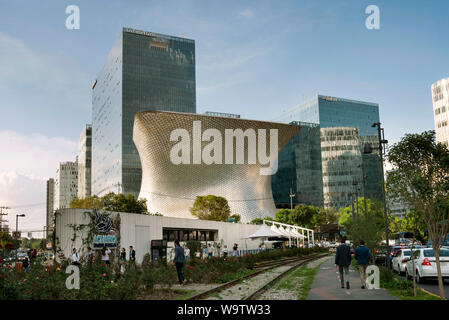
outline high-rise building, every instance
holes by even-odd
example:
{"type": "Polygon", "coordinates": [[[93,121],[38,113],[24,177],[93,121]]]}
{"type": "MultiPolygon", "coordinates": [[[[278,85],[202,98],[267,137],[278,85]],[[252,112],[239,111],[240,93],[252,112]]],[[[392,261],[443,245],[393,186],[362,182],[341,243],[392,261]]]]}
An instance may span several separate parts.
{"type": "MultiPolygon", "coordinates": [[[[379,106],[375,103],[366,102],[321,95],[318,95],[283,113],[273,121],[289,123],[293,121],[298,121],[319,124],[321,130],[328,128],[348,128],[357,129],[355,136],[343,134],[345,129],[339,129],[327,131],[322,131],[321,139],[323,178],[323,188],[324,206],[339,206],[349,199],[346,191],[338,191],[341,195],[336,195],[336,191],[331,191],[326,184],[333,183],[328,177],[332,170],[328,171],[332,165],[341,166],[340,162],[333,163],[333,159],[337,158],[342,160],[347,154],[340,154],[340,148],[344,148],[346,143],[357,145],[360,168],[348,170],[343,170],[338,174],[348,173],[347,178],[341,178],[347,181],[354,179],[360,189],[364,181],[362,171],[365,170],[366,184],[366,197],[382,200],[382,176],[381,163],[378,154],[378,143],[377,128],[373,128],[371,124],[379,122],[379,106]],[[335,150],[328,143],[328,134],[333,135],[338,139],[350,139],[346,141],[336,140],[335,150]],[[372,153],[365,153],[365,147],[368,143],[371,147],[372,153]],[[335,192],[334,196],[326,193],[335,192]],[[341,136],[338,130],[343,130],[341,136]],[[354,171],[362,170],[356,174],[354,171]]],[[[364,196],[362,190],[358,196],[364,196]]],[[[282,161],[282,152],[279,161],[282,161]]],[[[350,204],[350,200],[344,206],[350,204]]],[[[355,157],[355,153],[350,156],[355,157]]]]}
{"type": "Polygon", "coordinates": [[[55,185],[55,181],[52,177],[46,181],[46,226],[47,234],[44,236],[47,236],[49,232],[53,230],[54,212],[54,197],[55,185]]]}
{"type": "Polygon", "coordinates": [[[360,136],[358,128],[350,127],[333,127],[329,128],[321,128],[321,150],[323,173],[323,183],[324,207],[329,208],[329,207],[340,208],[348,206],[355,198],[357,185],[354,184],[355,181],[361,181],[362,177],[362,157],[360,136]]]}
{"type": "Polygon", "coordinates": [[[278,169],[276,174],[272,176],[271,185],[272,183],[273,197],[277,208],[290,208],[291,205],[295,206],[300,203],[319,207],[323,207],[323,184],[321,152],[320,141],[320,128],[318,124],[307,123],[295,121],[290,123],[302,127],[299,131],[286,145],[279,154],[278,169]]]}
{"type": "Polygon", "coordinates": [[[54,184],[54,204],[53,206],[54,210],[65,208],[70,208],[70,203],[77,195],[78,183],[77,179],[78,171],[78,166],[77,161],[73,162],[66,162],[60,163],[56,173],[54,184]]]}
{"type": "Polygon", "coordinates": [[[140,111],[157,110],[192,113],[196,113],[195,58],[195,44],[193,40],[127,28],[123,28],[122,32],[114,44],[98,77],[92,87],[92,194],[102,195],[106,193],[119,191],[126,194],[130,193],[137,197],[140,191],[142,175],[141,162],[132,138],[133,132],[134,115],[140,111]]]}
{"type": "Polygon", "coordinates": [[[92,128],[90,124],[87,124],[83,129],[80,135],[78,143],[78,192],[77,194],[78,198],[85,198],[91,196],[91,172],[92,150],[92,128]]]}
{"type": "Polygon", "coordinates": [[[434,116],[434,120],[436,136],[436,141],[441,143],[449,147],[449,78],[445,78],[436,82],[431,86],[433,105],[434,116]]]}

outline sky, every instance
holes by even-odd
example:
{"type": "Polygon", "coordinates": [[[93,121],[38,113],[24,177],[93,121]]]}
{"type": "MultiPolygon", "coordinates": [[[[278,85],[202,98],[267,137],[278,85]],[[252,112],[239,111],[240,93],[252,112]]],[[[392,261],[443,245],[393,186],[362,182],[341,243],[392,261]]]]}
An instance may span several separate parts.
{"type": "Polygon", "coordinates": [[[91,86],[103,65],[108,53],[123,27],[127,27],[194,39],[196,47],[196,70],[197,112],[214,111],[240,114],[244,119],[270,120],[304,100],[318,94],[379,103],[380,118],[390,145],[407,133],[415,133],[434,129],[430,85],[440,79],[449,77],[449,43],[447,39],[449,28],[449,1],[377,0],[295,0],[272,1],[264,0],[246,1],[188,0],[142,1],[96,0],[80,1],[48,0],[42,1],[0,0],[0,205],[9,206],[9,225],[15,227],[15,214],[24,212],[27,216],[19,221],[22,230],[42,229],[45,222],[45,181],[54,175],[59,162],[75,160],[79,135],[83,126],[91,121],[91,86]],[[364,11],[369,4],[380,8],[380,30],[368,30],[364,24],[368,16],[364,11]],[[76,4],[80,10],[80,30],[66,29],[66,8],[76,4]]]}

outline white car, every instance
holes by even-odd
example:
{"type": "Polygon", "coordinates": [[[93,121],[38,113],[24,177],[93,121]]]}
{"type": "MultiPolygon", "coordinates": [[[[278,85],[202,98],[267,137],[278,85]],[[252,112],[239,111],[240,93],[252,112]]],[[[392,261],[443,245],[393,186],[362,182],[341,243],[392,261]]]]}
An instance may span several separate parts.
{"type": "MultiPolygon", "coordinates": [[[[431,278],[436,279],[438,275],[437,273],[437,269],[434,250],[430,248],[422,248],[414,250],[411,258],[406,264],[406,268],[405,272],[408,279],[411,279],[413,276],[413,271],[415,271],[416,282],[421,283],[425,279],[431,278]]],[[[449,250],[441,248],[439,256],[440,256],[440,261],[441,271],[443,279],[449,279],[449,250]]]]}
{"type": "Polygon", "coordinates": [[[392,261],[392,265],[393,271],[395,271],[399,273],[399,274],[403,274],[405,271],[406,264],[409,260],[411,255],[411,249],[406,248],[402,248],[398,250],[397,250],[394,255],[392,261]]]}

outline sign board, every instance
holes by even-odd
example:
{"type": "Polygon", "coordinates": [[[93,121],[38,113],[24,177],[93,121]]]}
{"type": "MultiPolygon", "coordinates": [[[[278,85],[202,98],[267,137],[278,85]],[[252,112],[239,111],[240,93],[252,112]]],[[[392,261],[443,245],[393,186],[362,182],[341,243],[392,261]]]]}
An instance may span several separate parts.
{"type": "Polygon", "coordinates": [[[117,246],[117,237],[114,235],[95,235],[93,239],[93,248],[96,249],[101,249],[104,247],[112,248],[116,248],[117,246]]]}
{"type": "Polygon", "coordinates": [[[22,238],[21,237],[21,232],[17,231],[17,232],[15,231],[13,232],[12,233],[13,238],[18,239],[22,238]]]}

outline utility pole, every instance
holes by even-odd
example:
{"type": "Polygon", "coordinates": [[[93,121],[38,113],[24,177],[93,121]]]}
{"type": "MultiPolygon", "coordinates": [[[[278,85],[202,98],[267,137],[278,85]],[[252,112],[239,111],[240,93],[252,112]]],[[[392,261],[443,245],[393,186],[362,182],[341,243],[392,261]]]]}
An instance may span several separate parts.
{"type": "Polygon", "coordinates": [[[120,192],[122,184],[119,182],[116,184],[113,185],[116,186],[118,189],[118,193],[116,194],[120,194],[120,192]]]}
{"type": "Polygon", "coordinates": [[[292,193],[292,188],[290,188],[290,195],[289,193],[291,205],[291,210],[293,210],[293,208],[292,201],[295,196],[296,195],[292,193]]]}
{"type": "MultiPolygon", "coordinates": [[[[378,122],[372,124],[372,128],[377,127],[378,132],[379,150],[380,161],[382,177],[383,187],[383,191],[384,213],[385,231],[386,239],[386,243],[388,252],[388,256],[390,254],[389,245],[389,240],[388,221],[387,214],[386,193],[385,182],[384,171],[383,160],[384,150],[383,145],[387,143],[388,143],[388,141],[384,139],[384,131],[382,127],[381,129],[381,124],[382,123],[378,122]]],[[[390,260],[388,257],[387,262],[387,266],[390,267],[390,260]]]]}

